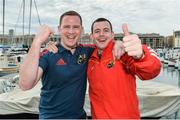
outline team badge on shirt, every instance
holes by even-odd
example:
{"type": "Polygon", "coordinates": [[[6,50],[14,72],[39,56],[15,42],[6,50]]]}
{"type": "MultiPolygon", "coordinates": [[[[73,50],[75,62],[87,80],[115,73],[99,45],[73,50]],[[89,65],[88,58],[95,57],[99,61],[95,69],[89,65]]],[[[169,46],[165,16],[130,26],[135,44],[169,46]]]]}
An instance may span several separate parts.
{"type": "Polygon", "coordinates": [[[66,64],[62,58],[61,58],[57,61],[56,65],[66,65],[66,64]]]}
{"type": "Polygon", "coordinates": [[[87,59],[85,54],[81,55],[79,55],[77,62],[79,64],[80,64],[84,63],[87,59]]]}
{"type": "Polygon", "coordinates": [[[107,68],[112,68],[114,65],[115,64],[113,60],[112,60],[107,64],[107,68]]]}

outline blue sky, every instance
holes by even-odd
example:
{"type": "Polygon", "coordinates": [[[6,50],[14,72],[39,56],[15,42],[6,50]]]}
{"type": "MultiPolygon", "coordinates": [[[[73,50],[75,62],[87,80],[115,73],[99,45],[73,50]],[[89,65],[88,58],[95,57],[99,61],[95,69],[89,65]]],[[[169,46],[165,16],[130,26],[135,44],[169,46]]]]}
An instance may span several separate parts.
{"type": "MultiPolygon", "coordinates": [[[[71,10],[75,10],[80,13],[83,19],[83,24],[85,29],[85,33],[89,33],[91,24],[96,18],[101,17],[105,17],[109,19],[112,23],[115,33],[123,32],[121,28],[122,23],[128,23],[129,29],[131,32],[140,33],[158,33],[165,36],[172,35],[173,30],[180,30],[180,0],[36,0],[37,5],[40,18],[42,24],[48,24],[57,34],[57,28],[59,20],[59,16],[66,11],[71,10]]],[[[6,0],[5,31],[7,34],[9,29],[16,29],[16,34],[22,34],[22,7],[21,9],[22,0],[6,0]],[[19,20],[18,18],[19,15],[19,20]]],[[[35,33],[39,25],[36,10],[33,2],[32,12],[31,33],[35,33]]],[[[28,34],[29,14],[29,0],[26,0],[25,19],[25,34],[28,34]]],[[[2,0],[0,2],[0,34],[2,34],[2,4],[2,0]]]]}

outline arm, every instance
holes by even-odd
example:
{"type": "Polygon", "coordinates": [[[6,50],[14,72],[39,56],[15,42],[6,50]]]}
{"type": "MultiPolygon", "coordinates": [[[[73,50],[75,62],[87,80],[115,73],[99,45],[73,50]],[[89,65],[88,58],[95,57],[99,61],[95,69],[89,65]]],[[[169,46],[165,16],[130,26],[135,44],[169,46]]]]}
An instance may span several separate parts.
{"type": "Polygon", "coordinates": [[[40,52],[40,45],[35,45],[37,44],[33,43],[22,65],[21,64],[20,73],[20,80],[19,85],[21,89],[26,90],[30,89],[35,86],[38,81],[42,75],[43,72],[41,68],[39,67],[38,67],[40,52]]]}
{"type": "Polygon", "coordinates": [[[132,74],[135,75],[137,75],[141,80],[145,80],[152,79],[157,76],[160,72],[161,68],[161,63],[158,57],[151,48],[146,46],[146,45],[141,46],[143,47],[144,55],[143,57],[139,59],[135,59],[127,54],[123,55],[121,58],[121,59],[123,62],[127,71],[132,74]]]}
{"type": "Polygon", "coordinates": [[[141,41],[137,35],[131,35],[129,34],[127,24],[123,24],[123,26],[122,28],[125,35],[123,39],[123,45],[126,53],[121,59],[125,64],[126,68],[131,74],[136,75],[141,79],[145,80],[154,78],[155,77],[160,73],[161,65],[160,61],[156,54],[151,48],[141,44],[141,41]]]}
{"type": "Polygon", "coordinates": [[[43,70],[38,66],[39,62],[40,52],[41,45],[47,41],[50,34],[52,33],[50,28],[49,27],[44,25],[45,26],[41,26],[40,30],[35,37],[32,44],[30,49],[22,65],[21,64],[20,73],[20,78],[19,85],[21,89],[26,90],[33,88],[39,80],[43,73],[43,70]]]}
{"type": "Polygon", "coordinates": [[[153,52],[150,51],[153,50],[149,47],[150,48],[144,47],[144,50],[146,55],[144,55],[144,58],[138,62],[138,61],[134,63],[134,65],[136,68],[136,75],[142,80],[146,80],[155,78],[158,74],[159,76],[159,74],[161,70],[161,64],[160,60],[157,55],[153,52]]]}
{"type": "Polygon", "coordinates": [[[135,60],[134,65],[135,70],[134,68],[134,70],[136,75],[142,80],[146,80],[155,78],[158,74],[159,75],[161,68],[161,63],[159,58],[154,51],[154,50],[151,49],[151,48],[144,45],[143,48],[144,52],[144,56],[143,58],[139,60],[135,60]]]}

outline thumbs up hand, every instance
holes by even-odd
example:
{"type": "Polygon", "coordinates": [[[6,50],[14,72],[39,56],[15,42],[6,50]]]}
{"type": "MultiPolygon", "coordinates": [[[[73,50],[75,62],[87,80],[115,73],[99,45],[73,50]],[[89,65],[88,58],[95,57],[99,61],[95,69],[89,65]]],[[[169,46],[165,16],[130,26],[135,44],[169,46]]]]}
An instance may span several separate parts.
{"type": "Polygon", "coordinates": [[[144,55],[142,46],[141,41],[137,35],[130,35],[129,33],[127,24],[123,24],[122,26],[122,30],[123,30],[125,37],[124,35],[123,42],[124,48],[128,55],[133,57],[135,59],[139,59],[144,55]]]}

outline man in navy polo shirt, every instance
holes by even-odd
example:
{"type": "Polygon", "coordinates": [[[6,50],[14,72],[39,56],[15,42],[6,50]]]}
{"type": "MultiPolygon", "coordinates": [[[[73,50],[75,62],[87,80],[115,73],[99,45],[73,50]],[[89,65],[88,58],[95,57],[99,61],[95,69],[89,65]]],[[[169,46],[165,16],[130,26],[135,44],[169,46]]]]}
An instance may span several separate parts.
{"type": "Polygon", "coordinates": [[[39,118],[42,119],[48,119],[67,118],[65,119],[74,118],[86,118],[86,114],[83,108],[85,96],[87,74],[86,76],[87,64],[88,60],[90,56],[93,51],[93,47],[85,47],[77,44],[83,29],[81,16],[75,11],[68,11],[61,16],[58,28],[59,32],[61,35],[61,40],[58,46],[58,52],[55,54],[51,52],[46,51],[42,53],[40,58],[40,49],[42,44],[48,42],[48,37],[52,34],[52,30],[46,25],[41,26],[40,30],[36,35],[34,39],[30,49],[21,67],[20,72],[20,80],[19,85],[21,89],[26,90],[33,88],[42,76],[42,87],[41,89],[39,111],[40,109],[39,118]]]}

